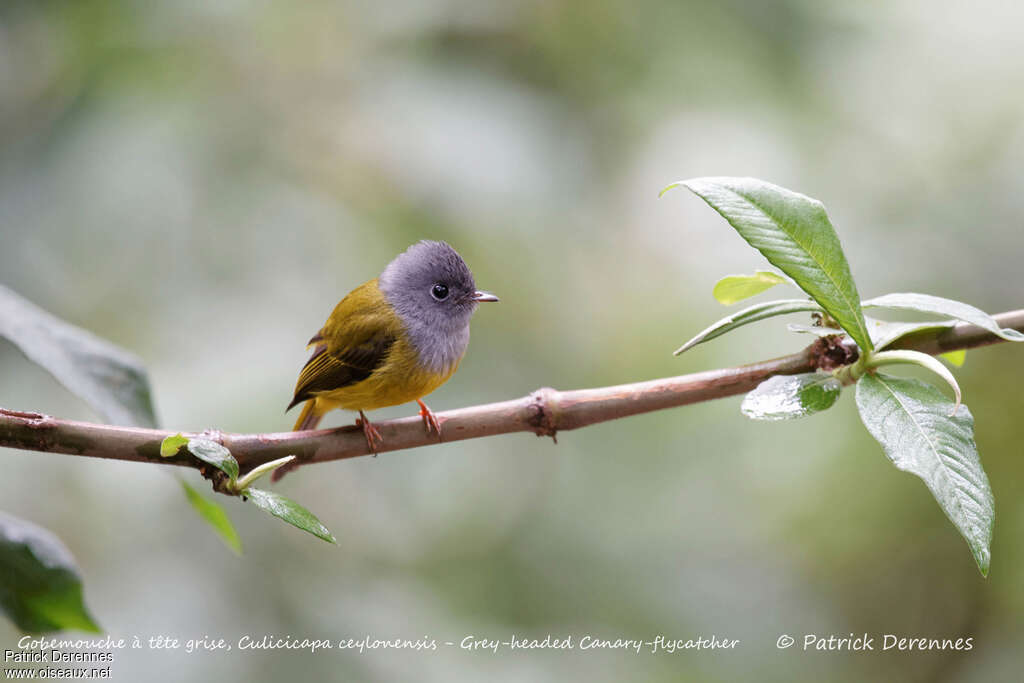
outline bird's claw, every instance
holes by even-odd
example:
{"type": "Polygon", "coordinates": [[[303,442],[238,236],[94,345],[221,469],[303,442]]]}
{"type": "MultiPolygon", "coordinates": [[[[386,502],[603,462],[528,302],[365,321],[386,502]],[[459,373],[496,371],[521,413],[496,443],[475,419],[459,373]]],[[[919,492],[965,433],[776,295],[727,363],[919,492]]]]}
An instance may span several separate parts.
{"type": "Polygon", "coordinates": [[[434,413],[421,400],[417,399],[417,402],[420,407],[419,415],[421,416],[428,434],[433,430],[440,438],[441,430],[441,426],[440,421],[434,413]]]}
{"type": "Polygon", "coordinates": [[[357,418],[356,425],[362,428],[370,452],[377,455],[377,446],[383,443],[383,437],[373,424],[367,419],[364,413],[360,410],[360,418],[357,418]]]}

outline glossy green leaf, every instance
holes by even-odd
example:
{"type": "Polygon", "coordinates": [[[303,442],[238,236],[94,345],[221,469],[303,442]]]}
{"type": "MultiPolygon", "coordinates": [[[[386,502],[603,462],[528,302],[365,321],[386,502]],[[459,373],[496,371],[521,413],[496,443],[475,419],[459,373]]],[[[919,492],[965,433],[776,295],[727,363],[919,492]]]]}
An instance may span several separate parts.
{"type": "Polygon", "coordinates": [[[336,540],[326,527],[308,510],[294,501],[274,492],[260,489],[249,488],[241,493],[260,508],[290,524],[328,542],[336,544],[336,540]]]}
{"type": "Polygon", "coordinates": [[[160,450],[160,456],[165,458],[172,457],[178,453],[180,449],[188,444],[189,439],[179,433],[174,435],[166,437],[161,443],[160,450]]]}
{"type": "Polygon", "coordinates": [[[972,416],[966,405],[961,405],[955,415],[950,415],[953,404],[933,386],[914,378],[900,378],[877,373],[864,375],[857,383],[856,400],[862,421],[897,468],[914,474],[923,480],[947,516],[965,538],[982,574],[987,575],[990,562],[990,547],[994,518],[994,499],[974,441],[972,416]]]}
{"type": "Polygon", "coordinates": [[[731,275],[724,277],[717,282],[713,289],[713,295],[718,302],[724,305],[730,305],[757,295],[775,286],[786,282],[785,278],[771,271],[757,271],[752,275],[731,275]]]}
{"type": "Polygon", "coordinates": [[[793,419],[807,416],[827,409],[835,403],[841,393],[842,383],[830,374],[820,373],[806,373],[797,375],[777,375],[763,382],[745,396],[741,406],[742,414],[752,419],[773,421],[793,419]]]}
{"type": "Polygon", "coordinates": [[[940,354],[939,357],[945,360],[956,367],[961,367],[964,365],[966,357],[966,349],[961,349],[940,354]]]}
{"type": "Polygon", "coordinates": [[[72,629],[99,633],[99,628],[84,605],[79,571],[69,550],[53,533],[30,522],[0,512],[0,606],[19,629],[34,633],[72,629]]]}
{"type": "Polygon", "coordinates": [[[908,335],[918,332],[952,327],[956,325],[956,320],[913,322],[893,322],[885,321],[866,316],[868,331],[877,350],[881,350],[908,335]]]}
{"type": "Polygon", "coordinates": [[[239,473],[239,465],[228,449],[215,441],[201,438],[194,438],[189,440],[187,445],[188,449],[195,457],[220,469],[228,475],[232,481],[237,480],[239,473]]]}
{"type": "Polygon", "coordinates": [[[228,547],[238,555],[242,554],[241,539],[223,508],[205,497],[183,480],[182,485],[188,501],[204,521],[208,523],[228,547]]]}
{"type": "Polygon", "coordinates": [[[729,222],[746,241],[761,252],[769,262],[781,270],[825,309],[862,349],[871,351],[872,345],[866,327],[856,286],[838,238],[821,202],[758,179],[720,177],[686,180],[669,186],[666,190],[679,185],[685,186],[703,199],[729,222]]]}
{"type": "Polygon", "coordinates": [[[88,332],[53,316],[4,286],[0,285],[0,336],[9,340],[30,360],[47,370],[67,389],[87,403],[108,423],[127,426],[156,427],[156,422],[146,370],[136,356],[88,332]]]}
{"type": "Polygon", "coordinates": [[[678,349],[674,353],[678,355],[699,344],[716,338],[745,325],[776,316],[800,312],[821,312],[821,307],[813,301],[802,299],[795,300],[778,300],[756,304],[743,310],[721,319],[701,332],[678,349]]]}
{"type": "Polygon", "coordinates": [[[867,358],[863,369],[870,371],[881,367],[895,365],[915,365],[931,371],[945,381],[954,394],[955,400],[951,415],[957,412],[962,400],[961,390],[953,374],[938,360],[933,356],[918,351],[906,349],[890,350],[876,352],[867,358]]]}
{"type": "Polygon", "coordinates": [[[899,310],[906,310],[945,316],[976,325],[989,331],[1007,341],[1024,341],[1024,334],[1014,329],[1002,329],[994,318],[976,307],[958,301],[917,293],[892,293],[864,301],[864,307],[876,307],[899,310]]]}

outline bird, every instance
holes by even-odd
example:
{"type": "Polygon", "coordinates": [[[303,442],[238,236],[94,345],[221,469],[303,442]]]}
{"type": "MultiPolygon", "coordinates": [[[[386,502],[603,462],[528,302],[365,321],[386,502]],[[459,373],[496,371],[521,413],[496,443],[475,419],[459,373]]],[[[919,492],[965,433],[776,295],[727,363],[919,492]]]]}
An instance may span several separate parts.
{"type": "Polygon", "coordinates": [[[335,408],[359,412],[356,424],[361,427],[370,450],[373,454],[384,440],[364,412],[415,401],[428,433],[434,430],[440,437],[441,423],[421,399],[445,383],[456,371],[469,343],[469,323],[479,303],[500,301],[496,295],[477,289],[471,270],[453,247],[442,241],[423,240],[412,245],[388,263],[380,275],[355,288],[338,303],[322,327],[307,343],[313,352],[300,372],[289,408],[304,404],[292,431],[315,429],[324,415],[335,408]]]}

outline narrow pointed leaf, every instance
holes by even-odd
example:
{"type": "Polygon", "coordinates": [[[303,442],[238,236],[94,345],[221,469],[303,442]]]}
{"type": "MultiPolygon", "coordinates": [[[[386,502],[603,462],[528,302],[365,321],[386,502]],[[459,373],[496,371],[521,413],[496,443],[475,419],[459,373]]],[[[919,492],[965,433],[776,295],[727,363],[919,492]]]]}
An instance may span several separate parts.
{"type": "Polygon", "coordinates": [[[820,337],[836,335],[845,335],[844,331],[839,329],[828,327],[810,325],[792,324],[787,324],[787,330],[795,333],[808,334],[820,337]]]}
{"type": "Polygon", "coordinates": [[[228,449],[215,441],[199,438],[194,438],[189,440],[187,445],[188,449],[195,457],[216,467],[224,472],[234,481],[239,477],[239,465],[228,449]]]}
{"type": "Polygon", "coordinates": [[[963,302],[917,293],[892,293],[864,301],[864,307],[876,307],[900,310],[908,310],[945,316],[973,324],[989,331],[1007,341],[1024,341],[1024,333],[1009,328],[1005,329],[1001,328],[996,320],[982,310],[963,302]]]}
{"type": "Polygon", "coordinates": [[[229,549],[239,555],[243,554],[241,540],[238,534],[226,513],[221,506],[206,498],[182,479],[182,484],[187,500],[205,522],[210,525],[229,549]]]}
{"type": "Polygon", "coordinates": [[[668,186],[684,185],[703,199],[729,222],[746,241],[761,252],[769,262],[781,270],[826,310],[863,350],[870,351],[872,344],[867,331],[856,286],[838,238],[820,201],[757,179],[720,177],[687,180],[668,186]]]}
{"type": "Polygon", "coordinates": [[[724,305],[730,305],[759,294],[775,286],[787,282],[785,278],[771,271],[757,271],[752,275],[731,275],[724,277],[717,282],[713,289],[713,296],[720,303],[724,305]]]}
{"type": "Polygon", "coordinates": [[[745,416],[752,419],[773,421],[793,419],[807,416],[829,408],[835,403],[841,393],[842,383],[830,374],[816,373],[807,373],[796,375],[780,375],[769,378],[746,395],[740,408],[745,416]]]}
{"type": "Polygon", "coordinates": [[[990,562],[990,547],[994,517],[994,499],[979,457],[973,434],[973,417],[965,404],[950,417],[953,404],[933,386],[916,379],[868,373],[857,382],[856,400],[863,423],[898,469],[915,474],[923,480],[947,516],[965,538],[982,574],[987,575],[990,562]]]}
{"type": "Polygon", "coordinates": [[[310,533],[325,541],[336,544],[336,539],[317,517],[304,507],[292,500],[274,492],[260,489],[249,488],[241,493],[258,507],[294,526],[310,533]]]}
{"type": "Polygon", "coordinates": [[[821,312],[821,307],[813,301],[802,299],[782,300],[760,303],[721,319],[701,332],[674,352],[677,356],[696,345],[718,337],[745,325],[776,316],[800,312],[821,312]]]}
{"type": "Polygon", "coordinates": [[[52,532],[27,521],[0,512],[0,607],[21,631],[36,633],[71,629],[99,633],[99,628],[84,605],[79,571],[69,550],[52,532]]]}
{"type": "Polygon", "coordinates": [[[0,336],[9,340],[30,360],[46,370],[71,392],[86,402],[107,422],[124,426],[157,427],[146,369],[136,356],[85,330],[74,326],[48,313],[9,289],[0,284],[0,336]]]}
{"type": "Polygon", "coordinates": [[[279,469],[296,460],[297,456],[293,455],[290,455],[268,462],[254,468],[248,472],[233,484],[232,489],[236,491],[241,491],[247,488],[258,479],[279,469]]]}

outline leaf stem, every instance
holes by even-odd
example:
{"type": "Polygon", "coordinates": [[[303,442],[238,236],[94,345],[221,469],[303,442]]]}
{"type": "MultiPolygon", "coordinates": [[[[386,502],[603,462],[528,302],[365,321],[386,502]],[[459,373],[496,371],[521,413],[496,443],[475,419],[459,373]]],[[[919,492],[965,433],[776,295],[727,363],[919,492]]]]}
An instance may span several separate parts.
{"type": "Polygon", "coordinates": [[[867,369],[868,359],[874,356],[872,352],[861,351],[861,354],[854,363],[836,369],[833,374],[844,386],[848,386],[857,382],[867,369]]]}

